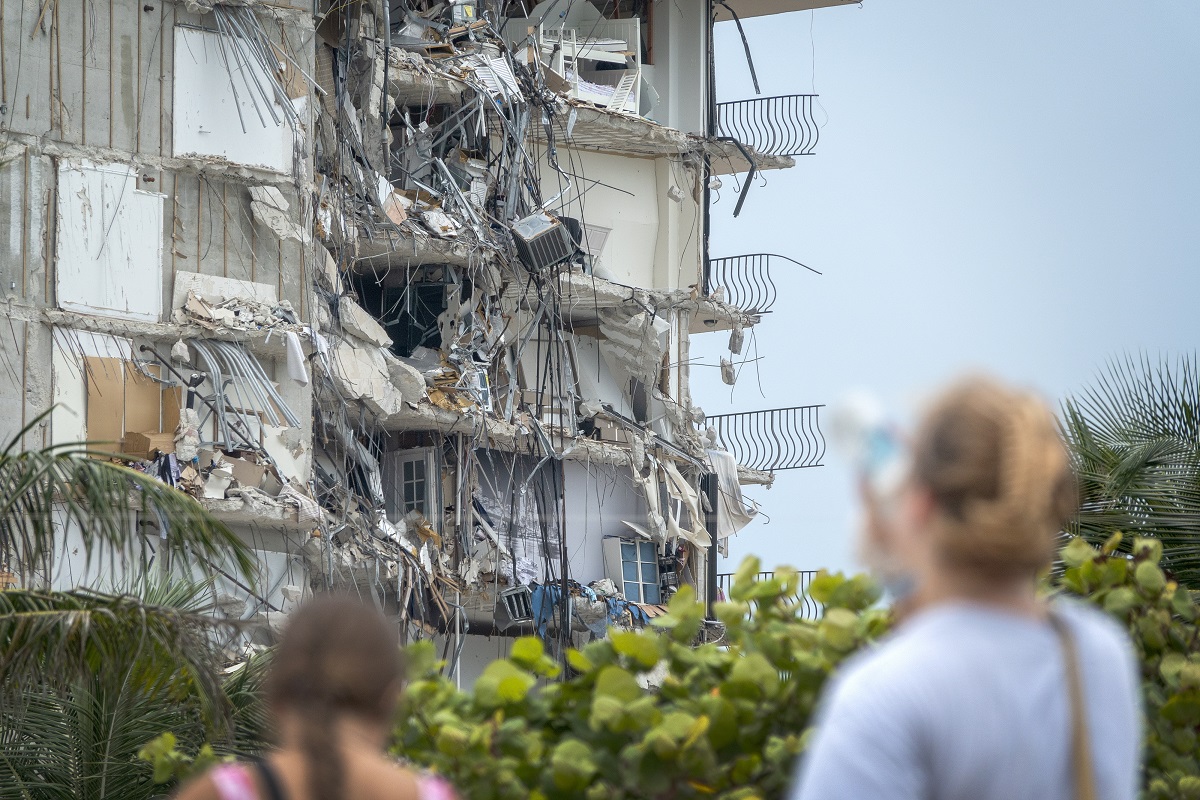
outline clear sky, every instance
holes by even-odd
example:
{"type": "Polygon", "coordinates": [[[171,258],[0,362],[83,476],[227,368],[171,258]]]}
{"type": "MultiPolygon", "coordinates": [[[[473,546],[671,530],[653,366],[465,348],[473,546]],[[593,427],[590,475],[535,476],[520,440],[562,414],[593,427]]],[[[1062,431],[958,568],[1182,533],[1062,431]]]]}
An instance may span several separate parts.
{"type": "MultiPolygon", "coordinates": [[[[775,251],[823,271],[820,277],[796,268],[775,273],[780,298],[743,353],[763,360],[745,366],[732,393],[713,368],[693,368],[693,394],[709,414],[837,401],[852,389],[871,390],[901,419],[908,418],[932,387],[965,370],[984,370],[1036,388],[1053,400],[1088,383],[1108,358],[1125,353],[1194,351],[1200,338],[1200,5],[1190,0],[1140,3],[1085,0],[970,2],[959,0],[866,0],[863,4],[744,21],[764,96],[818,92],[821,129],[817,154],[755,182],[740,218],[732,219],[734,179],[727,177],[713,213],[713,256],[775,251]]],[[[749,489],[771,520],[755,522],[735,539],[727,572],[747,553],[759,554],[766,568],[785,563],[801,568],[851,569],[855,505],[850,471],[833,451],[822,468],[782,472],[771,490],[749,489]]],[[[724,22],[717,26],[718,101],[754,97],[736,27],[724,22]]],[[[710,365],[726,354],[727,333],[695,336],[692,355],[710,365]]]]}

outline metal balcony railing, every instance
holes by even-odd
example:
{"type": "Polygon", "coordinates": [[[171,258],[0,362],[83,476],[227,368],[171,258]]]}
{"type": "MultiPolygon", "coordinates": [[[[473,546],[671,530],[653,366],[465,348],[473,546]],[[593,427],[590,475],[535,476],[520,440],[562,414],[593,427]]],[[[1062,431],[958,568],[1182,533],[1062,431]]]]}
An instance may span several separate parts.
{"type": "Polygon", "coordinates": [[[824,405],[804,406],[710,416],[705,419],[704,426],[715,430],[720,443],[730,451],[739,464],[754,470],[773,472],[783,470],[821,466],[821,461],[825,452],[825,440],[819,425],[819,411],[824,405]]]}
{"type": "Polygon", "coordinates": [[[790,156],[813,155],[819,136],[819,130],[813,115],[813,100],[818,95],[806,94],[757,98],[717,104],[717,126],[721,135],[734,138],[761,154],[775,156],[790,156]]]}
{"type": "Polygon", "coordinates": [[[788,257],[775,254],[757,253],[714,259],[710,259],[705,289],[710,296],[717,287],[724,287],[724,300],[729,304],[752,313],[766,313],[772,308],[777,296],[776,288],[771,276],[772,261],[784,261],[804,268],[819,275],[819,271],[788,257]]]}
{"type": "MultiPolygon", "coordinates": [[[[800,619],[816,620],[820,618],[824,607],[808,595],[809,586],[818,572],[811,571],[799,571],[800,587],[802,594],[802,602],[798,615],[800,619]]],[[[718,600],[728,600],[734,573],[717,573],[718,600]]],[[[759,581],[773,579],[774,572],[760,572],[757,577],[759,581]]]]}

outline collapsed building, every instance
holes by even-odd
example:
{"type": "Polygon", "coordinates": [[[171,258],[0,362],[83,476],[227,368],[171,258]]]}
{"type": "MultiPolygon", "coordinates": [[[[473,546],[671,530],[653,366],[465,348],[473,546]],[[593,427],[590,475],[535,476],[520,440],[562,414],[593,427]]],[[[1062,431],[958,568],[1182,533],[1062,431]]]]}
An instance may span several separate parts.
{"type": "MultiPolygon", "coordinates": [[[[259,626],[261,639],[306,593],[334,587],[359,591],[396,617],[408,638],[437,637],[458,676],[467,681],[517,633],[535,632],[560,646],[651,620],[681,583],[713,596],[717,551],[754,514],[739,486],[771,483],[773,470],[818,464],[823,448],[814,406],[707,420],[689,392],[691,335],[729,336],[728,382],[745,336],[774,301],[768,256],[709,257],[710,196],[724,175],[742,175],[737,212],[758,171],[791,166],[816,143],[810,95],[718,104],[713,94],[713,25],[718,20],[845,4],[842,0],[738,0],[680,3],[628,0],[326,2],[171,0],[85,2],[83,9],[45,0],[10,9],[0,28],[0,270],[8,320],[0,340],[5,440],[53,407],[21,440],[24,448],[87,440],[192,495],[251,545],[261,565],[255,589],[238,583],[220,564],[179,566],[214,578],[223,612],[259,626]]],[[[104,580],[73,567],[68,530],[51,584],[104,580]]],[[[167,520],[147,520],[152,536],[169,536],[167,520]]]]}

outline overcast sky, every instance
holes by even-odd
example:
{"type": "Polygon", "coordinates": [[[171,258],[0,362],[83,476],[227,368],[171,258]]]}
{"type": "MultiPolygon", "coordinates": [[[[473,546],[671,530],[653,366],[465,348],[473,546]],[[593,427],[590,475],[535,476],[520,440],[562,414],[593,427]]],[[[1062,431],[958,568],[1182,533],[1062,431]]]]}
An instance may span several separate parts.
{"type": "MultiPolygon", "coordinates": [[[[775,273],[781,296],[744,353],[763,360],[745,366],[732,393],[711,367],[693,369],[694,395],[709,414],[836,401],[852,389],[868,389],[905,420],[932,387],[965,370],[985,370],[1034,387],[1053,400],[1088,383],[1107,358],[1127,352],[1193,351],[1200,331],[1200,4],[1191,0],[1139,3],[1083,0],[976,2],[957,0],[866,0],[863,4],[744,21],[764,96],[819,92],[820,139],[816,155],[800,158],[795,169],[767,173],[753,186],[741,216],[733,220],[734,180],[728,176],[713,214],[713,256],[774,251],[823,271],[820,277],[796,268],[775,273]]],[[[772,490],[749,489],[771,520],[753,523],[735,539],[727,572],[747,553],[759,554],[766,567],[851,569],[854,508],[851,472],[831,451],[824,467],[780,473],[772,490]]],[[[736,27],[724,22],[717,26],[718,101],[754,96],[736,27]]],[[[727,333],[695,336],[692,354],[713,365],[726,350],[727,333]]]]}

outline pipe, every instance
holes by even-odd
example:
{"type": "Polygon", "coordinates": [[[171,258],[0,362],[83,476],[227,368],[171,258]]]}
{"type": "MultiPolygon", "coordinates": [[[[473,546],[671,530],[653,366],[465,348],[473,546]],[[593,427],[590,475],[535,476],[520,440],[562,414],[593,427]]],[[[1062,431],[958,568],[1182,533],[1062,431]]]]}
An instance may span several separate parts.
{"type": "Polygon", "coordinates": [[[715,621],[714,606],[717,600],[717,566],[718,550],[717,525],[719,496],[716,473],[705,473],[701,478],[701,489],[705,494],[708,501],[708,509],[705,513],[706,529],[710,537],[710,544],[708,549],[706,590],[707,600],[707,618],[715,621]]]}

